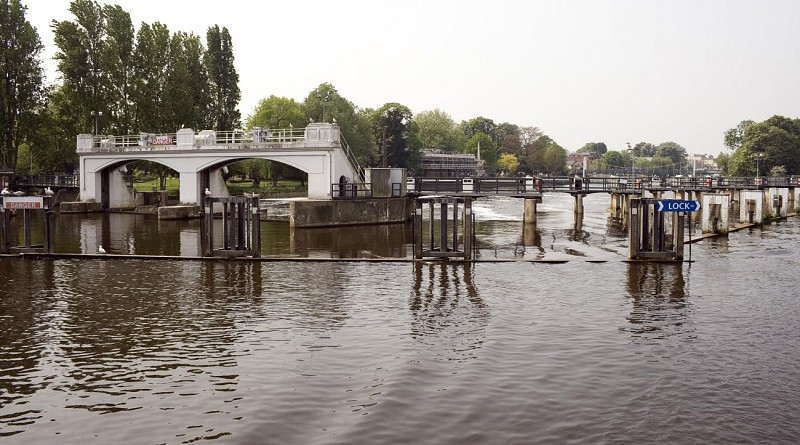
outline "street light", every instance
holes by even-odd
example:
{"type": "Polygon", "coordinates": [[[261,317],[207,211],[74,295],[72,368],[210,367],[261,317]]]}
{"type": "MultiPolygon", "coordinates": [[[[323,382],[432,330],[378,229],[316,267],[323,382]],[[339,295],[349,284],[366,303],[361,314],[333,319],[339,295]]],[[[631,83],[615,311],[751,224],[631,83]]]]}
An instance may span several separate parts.
{"type": "Polygon", "coordinates": [[[98,131],[98,122],[100,117],[102,117],[102,111],[90,111],[90,115],[91,115],[94,122],[94,134],[97,135],[98,131]]]}
{"type": "Polygon", "coordinates": [[[763,153],[757,153],[753,156],[756,158],[757,170],[756,174],[756,178],[759,178],[760,176],[760,167],[759,163],[760,159],[764,157],[766,155],[763,153]]]}

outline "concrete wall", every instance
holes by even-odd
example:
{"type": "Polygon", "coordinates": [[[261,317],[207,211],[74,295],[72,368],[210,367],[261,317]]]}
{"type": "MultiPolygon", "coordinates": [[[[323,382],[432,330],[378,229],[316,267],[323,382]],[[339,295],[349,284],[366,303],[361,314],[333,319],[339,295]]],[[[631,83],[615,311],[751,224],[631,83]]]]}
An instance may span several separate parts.
{"type": "Polygon", "coordinates": [[[751,200],[754,205],[753,219],[752,223],[762,223],[764,219],[764,191],[760,190],[742,190],[740,193],[740,212],[739,221],[745,223],[750,221],[749,210],[749,206],[748,204],[751,200]]]}
{"type": "Polygon", "coordinates": [[[382,197],[392,197],[393,184],[398,184],[400,188],[398,196],[406,196],[406,185],[407,181],[406,174],[406,170],[401,168],[370,168],[365,171],[365,181],[370,184],[373,198],[382,197]]]}
{"type": "Polygon", "coordinates": [[[702,194],[702,223],[701,228],[703,233],[712,233],[727,234],[729,226],[729,218],[730,196],[727,194],[702,194]],[[713,213],[716,208],[716,214],[713,213]]]}
{"type": "Polygon", "coordinates": [[[404,197],[398,198],[339,200],[326,201],[320,200],[298,201],[290,201],[290,225],[294,227],[317,227],[393,223],[404,222],[408,220],[412,210],[413,200],[404,197]]]}

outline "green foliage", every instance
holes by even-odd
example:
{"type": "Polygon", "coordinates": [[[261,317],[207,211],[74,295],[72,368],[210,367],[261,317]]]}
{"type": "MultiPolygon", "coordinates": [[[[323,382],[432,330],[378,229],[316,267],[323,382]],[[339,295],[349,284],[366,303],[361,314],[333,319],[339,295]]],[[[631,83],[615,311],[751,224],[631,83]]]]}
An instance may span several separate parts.
{"type": "Polygon", "coordinates": [[[43,83],[43,71],[39,57],[43,48],[38,34],[25,17],[26,8],[17,0],[1,0],[0,5],[0,38],[3,43],[0,47],[0,65],[3,74],[0,92],[0,122],[2,126],[0,133],[0,168],[14,170],[17,166],[17,157],[19,148],[23,141],[37,131],[38,120],[36,114],[41,107],[44,92],[43,83]]]}
{"type": "Polygon", "coordinates": [[[246,118],[246,128],[250,129],[257,127],[275,129],[286,129],[290,127],[301,128],[306,126],[307,119],[302,106],[293,99],[283,97],[279,97],[272,95],[266,99],[262,99],[256,107],[253,113],[246,118]]]}
{"type": "Polygon", "coordinates": [[[207,49],[204,60],[209,74],[211,89],[211,111],[214,121],[214,128],[218,131],[231,131],[241,126],[241,114],[237,107],[242,95],[238,85],[239,77],[234,66],[234,57],[231,39],[228,29],[224,26],[221,31],[218,25],[214,25],[207,30],[207,49]]]}
{"type": "Polygon", "coordinates": [[[631,167],[632,158],[630,154],[626,152],[614,151],[609,151],[601,156],[599,164],[604,169],[622,169],[631,167]]]}
{"type": "Polygon", "coordinates": [[[352,102],[341,96],[334,86],[329,83],[322,83],[308,94],[302,104],[306,117],[320,122],[324,111],[326,121],[335,122],[339,125],[341,133],[361,166],[372,165],[378,157],[378,150],[370,118],[372,111],[362,110],[354,106],[352,102]]]}
{"type": "Polygon", "coordinates": [[[522,149],[521,134],[521,128],[517,125],[505,122],[498,125],[495,130],[499,153],[504,154],[511,154],[518,155],[522,149]]]}
{"type": "Polygon", "coordinates": [[[567,168],[566,163],[568,158],[568,154],[566,150],[557,144],[551,143],[545,149],[543,155],[544,171],[552,175],[562,175],[567,173],[567,168]]]}
{"type": "Polygon", "coordinates": [[[685,148],[674,142],[665,142],[658,145],[655,150],[655,156],[663,157],[668,158],[675,164],[679,164],[685,162],[687,155],[685,148]]]}
{"type": "Polygon", "coordinates": [[[727,165],[727,173],[736,176],[753,176],[757,174],[762,175],[776,167],[781,167],[790,175],[800,174],[800,119],[790,119],[780,116],[774,116],[761,123],[755,123],[751,121],[744,121],[735,129],[727,130],[726,135],[726,145],[735,149],[727,165]]]}
{"type": "Polygon", "coordinates": [[[417,139],[421,148],[438,149],[448,152],[463,152],[466,140],[463,134],[458,128],[455,122],[450,115],[438,109],[421,112],[414,119],[417,125],[417,139]]]}
{"type": "Polygon", "coordinates": [[[731,155],[724,153],[720,153],[716,159],[716,163],[721,175],[729,175],[729,166],[731,155]]]}
{"type": "Polygon", "coordinates": [[[414,134],[413,115],[409,107],[396,103],[388,103],[371,113],[370,119],[375,139],[380,147],[382,167],[397,167],[406,168],[412,171],[416,170],[418,159],[418,152],[408,143],[414,134]]]}
{"type": "Polygon", "coordinates": [[[608,151],[606,144],[602,142],[588,142],[581,148],[576,152],[581,153],[594,153],[598,156],[602,155],[608,151]]]}
{"type": "Polygon", "coordinates": [[[496,127],[495,123],[490,119],[480,116],[463,122],[458,126],[468,140],[470,139],[478,133],[482,133],[490,137],[493,141],[497,140],[495,131],[496,127]]]}
{"type": "Polygon", "coordinates": [[[467,153],[474,154],[484,161],[487,166],[492,167],[496,167],[498,162],[499,157],[496,143],[487,135],[479,131],[467,141],[466,148],[467,153]]]}

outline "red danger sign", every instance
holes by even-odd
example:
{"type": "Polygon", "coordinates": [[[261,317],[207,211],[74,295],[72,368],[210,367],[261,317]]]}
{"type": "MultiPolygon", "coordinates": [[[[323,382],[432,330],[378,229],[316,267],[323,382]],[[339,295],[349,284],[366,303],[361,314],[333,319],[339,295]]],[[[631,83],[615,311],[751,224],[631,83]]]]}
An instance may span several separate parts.
{"type": "Polygon", "coordinates": [[[3,200],[3,209],[44,209],[43,197],[4,197],[3,200]]]}

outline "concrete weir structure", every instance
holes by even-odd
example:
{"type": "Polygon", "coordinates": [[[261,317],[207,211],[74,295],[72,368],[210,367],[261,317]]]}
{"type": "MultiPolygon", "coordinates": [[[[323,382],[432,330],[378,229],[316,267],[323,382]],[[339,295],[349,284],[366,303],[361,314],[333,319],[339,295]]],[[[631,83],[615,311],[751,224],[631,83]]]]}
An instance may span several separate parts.
{"type": "Polygon", "coordinates": [[[100,202],[103,210],[134,208],[136,202],[134,192],[125,180],[126,164],[135,161],[151,161],[178,171],[180,181],[179,200],[183,205],[199,205],[207,188],[214,196],[224,196],[228,193],[220,170],[227,164],[244,159],[262,159],[275,161],[294,167],[308,174],[308,197],[312,199],[331,199],[331,183],[343,184],[360,182],[358,165],[340,134],[338,124],[313,123],[306,127],[298,129],[254,129],[250,131],[219,132],[206,130],[197,133],[191,129],[183,129],[171,134],[148,134],[117,136],[82,134],[77,136],[77,151],[79,158],[80,182],[80,200],[84,202],[100,202]]]}

